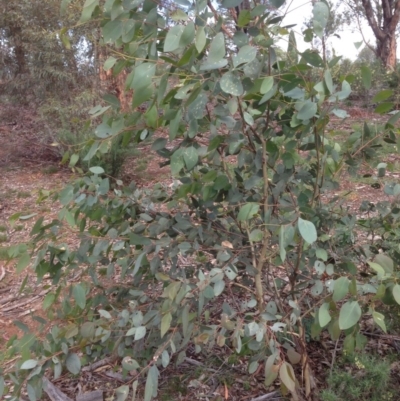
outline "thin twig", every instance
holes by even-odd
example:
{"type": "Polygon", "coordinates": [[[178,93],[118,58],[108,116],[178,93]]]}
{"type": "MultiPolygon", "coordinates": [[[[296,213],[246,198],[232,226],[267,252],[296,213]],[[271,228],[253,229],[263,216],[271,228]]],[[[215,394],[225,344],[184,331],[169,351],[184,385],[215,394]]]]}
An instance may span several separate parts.
{"type": "Polygon", "coordinates": [[[335,364],[337,349],[338,344],[339,340],[340,339],[336,340],[335,346],[332,358],[330,369],[330,375],[332,375],[333,371],[334,364],[335,364]]]}
{"type": "Polygon", "coordinates": [[[277,391],[273,391],[273,392],[256,397],[251,399],[251,401],[261,401],[275,399],[281,399],[280,393],[277,391]]]}

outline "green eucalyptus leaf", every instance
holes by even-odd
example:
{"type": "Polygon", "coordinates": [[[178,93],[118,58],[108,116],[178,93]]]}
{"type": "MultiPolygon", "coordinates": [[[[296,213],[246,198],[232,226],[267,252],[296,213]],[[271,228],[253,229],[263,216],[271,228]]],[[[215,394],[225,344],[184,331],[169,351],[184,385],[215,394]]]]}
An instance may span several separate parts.
{"type": "Polygon", "coordinates": [[[320,308],[318,314],[318,321],[321,328],[325,327],[330,322],[332,318],[329,311],[330,310],[330,306],[329,303],[323,303],[320,308]]]}
{"type": "Polygon", "coordinates": [[[332,300],[336,302],[341,300],[342,299],[348,294],[349,290],[350,280],[346,277],[341,277],[334,281],[333,294],[332,300]]]}
{"type": "Polygon", "coordinates": [[[69,372],[75,375],[79,374],[79,373],[81,369],[81,361],[79,357],[76,353],[69,353],[66,359],[66,366],[69,372]]]}
{"type": "Polygon", "coordinates": [[[84,287],[82,283],[78,284],[77,284],[72,287],[72,294],[75,301],[78,306],[82,309],[84,309],[86,305],[86,292],[84,287]]]}
{"type": "Polygon", "coordinates": [[[180,47],[180,43],[183,32],[184,32],[185,26],[181,25],[174,25],[168,32],[165,39],[164,46],[164,52],[172,52],[176,50],[180,47]]]}
{"type": "Polygon", "coordinates": [[[238,221],[247,221],[254,217],[258,212],[260,207],[259,204],[255,203],[248,203],[246,204],[240,208],[239,213],[237,217],[238,221]]]}
{"type": "Polygon", "coordinates": [[[326,3],[322,1],[319,1],[314,3],[313,12],[313,28],[314,32],[318,37],[322,39],[324,32],[325,28],[327,25],[330,12],[329,13],[329,8],[326,3]]]}
{"type": "Polygon", "coordinates": [[[400,286],[399,284],[395,284],[393,287],[392,291],[393,297],[397,303],[398,304],[400,305],[400,286]]]}
{"type": "Polygon", "coordinates": [[[183,154],[183,159],[188,170],[191,170],[197,165],[198,161],[198,153],[196,149],[192,146],[189,147],[184,149],[183,148],[182,156],[183,154]]]}
{"type": "Polygon", "coordinates": [[[356,301],[349,301],[342,305],[339,316],[339,326],[341,330],[345,330],[350,328],[357,324],[361,317],[361,309],[359,303],[356,301]]]}
{"type": "Polygon", "coordinates": [[[370,68],[366,66],[361,66],[360,71],[361,69],[361,73],[362,81],[364,86],[367,90],[371,88],[372,78],[372,74],[370,68]]]}
{"type": "Polygon", "coordinates": [[[257,53],[257,49],[252,46],[246,45],[239,49],[238,55],[234,55],[232,59],[234,67],[237,68],[238,66],[252,62],[256,57],[257,53]]]}
{"type": "Polygon", "coordinates": [[[304,240],[310,244],[314,243],[317,239],[317,232],[315,227],[313,223],[309,221],[303,219],[299,217],[298,222],[298,228],[300,233],[304,240]]]}
{"type": "Polygon", "coordinates": [[[33,359],[29,359],[29,360],[24,361],[20,367],[20,369],[25,370],[27,370],[35,368],[37,365],[38,367],[38,361],[33,359]]]}
{"type": "Polygon", "coordinates": [[[207,59],[209,63],[213,63],[220,62],[225,56],[226,52],[224,35],[220,32],[215,36],[210,45],[208,57],[208,59],[207,59]]]}
{"type": "Polygon", "coordinates": [[[372,102],[381,102],[387,99],[393,95],[393,91],[391,90],[386,89],[379,92],[373,97],[372,102]]]}
{"type": "Polygon", "coordinates": [[[221,89],[225,92],[234,96],[241,96],[243,93],[243,86],[241,81],[240,76],[232,72],[226,72],[221,79],[220,83],[221,89]]]}

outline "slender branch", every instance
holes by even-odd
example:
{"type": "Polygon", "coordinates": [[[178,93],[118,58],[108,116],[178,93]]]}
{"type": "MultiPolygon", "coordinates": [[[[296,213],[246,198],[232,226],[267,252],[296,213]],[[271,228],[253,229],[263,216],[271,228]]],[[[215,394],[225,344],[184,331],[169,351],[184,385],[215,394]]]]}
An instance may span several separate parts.
{"type": "Polygon", "coordinates": [[[361,0],[364,8],[366,17],[369,24],[375,35],[378,40],[382,41],[384,40],[386,35],[385,34],[382,29],[378,26],[373,10],[370,0],[361,0]]]}
{"type": "MultiPolygon", "coordinates": [[[[219,20],[218,14],[216,10],[212,4],[210,0],[208,0],[207,3],[208,6],[214,15],[214,18],[216,22],[219,20]]],[[[221,25],[221,29],[231,38],[233,37],[232,33],[228,30],[226,26],[222,23],[221,25]]]]}

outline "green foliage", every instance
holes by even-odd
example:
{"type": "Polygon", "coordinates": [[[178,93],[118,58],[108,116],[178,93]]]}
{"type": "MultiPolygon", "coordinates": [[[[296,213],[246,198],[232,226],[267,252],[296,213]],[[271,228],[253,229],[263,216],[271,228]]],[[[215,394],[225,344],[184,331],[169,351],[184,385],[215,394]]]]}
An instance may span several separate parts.
{"type": "Polygon", "coordinates": [[[338,364],[333,370],[328,379],[329,389],[321,391],[321,401],[357,401],[362,399],[371,401],[390,400],[394,395],[388,387],[390,376],[390,363],[380,357],[363,354],[357,354],[346,358],[347,362],[338,364]]]}
{"type": "MultiPolygon", "coordinates": [[[[128,144],[128,140],[121,135],[114,137],[101,152],[99,152],[90,160],[85,159],[88,149],[92,145],[93,131],[93,127],[91,122],[87,117],[96,96],[89,91],[83,91],[70,102],[63,102],[54,98],[49,100],[45,103],[39,109],[42,121],[46,122],[46,126],[48,130],[45,134],[47,137],[46,141],[52,144],[54,150],[57,154],[64,162],[69,161],[69,167],[74,168],[78,167],[87,172],[91,166],[100,166],[104,169],[106,173],[112,177],[119,177],[122,168],[127,158],[136,154],[135,148],[132,143],[128,144]]],[[[98,135],[102,136],[104,131],[104,126],[98,135]]]]}
{"type": "MultiPolygon", "coordinates": [[[[43,342],[29,333],[11,345],[14,353],[21,355],[17,366],[18,376],[5,372],[7,383],[12,379],[16,396],[26,383],[40,393],[42,374],[49,368],[58,378],[64,367],[75,376],[83,366],[112,353],[118,356],[123,375],[136,370],[133,385],[143,389],[145,401],[157,396],[159,375],[171,362],[182,363],[189,345],[198,353],[208,353],[218,346],[247,359],[249,374],[263,366],[265,387],[279,380],[282,394],[295,396],[303,376],[307,397],[312,390],[312,372],[307,360],[306,333],[316,339],[324,328],[335,341],[345,333],[343,348],[349,353],[364,346],[367,339],[360,333],[360,319],[369,315],[382,330],[386,329],[381,307],[387,295],[399,303],[397,281],[400,277],[389,252],[375,253],[371,245],[357,244],[359,216],[346,208],[343,200],[330,194],[337,189],[343,167],[358,168],[357,154],[368,149],[374,155],[374,141],[383,140],[383,135],[367,142],[355,137],[352,152],[342,152],[339,145],[325,136],[330,114],[346,116],[339,104],[352,93],[347,79],[336,79],[317,52],[307,50],[299,54],[298,64],[290,65],[279,57],[277,43],[291,33],[280,27],[281,18],[261,7],[253,9],[247,24],[248,34],[229,36],[220,21],[204,24],[213,15],[203,0],[180,7],[179,18],[171,27],[154,2],[109,2],[100,7],[98,1],[87,0],[81,20],[102,19],[103,40],[119,49],[120,60],[106,64],[117,75],[127,67],[126,87],[134,92],[131,112],[122,114],[100,104],[88,112],[99,121],[85,156],[70,154],[69,162],[72,167],[80,160],[90,163],[89,174],[66,186],[56,197],[64,207],[52,223],[39,218],[31,232],[35,259],[32,267],[40,281],[47,274],[55,289],[46,295],[43,306],[50,315],[72,323],[54,327],[43,342]],[[173,187],[159,183],[149,190],[111,181],[97,161],[117,143],[118,148],[145,140],[153,141],[152,148],[170,167],[174,180],[173,187]],[[80,232],[80,243],[69,248],[59,236],[65,224],[80,232]],[[71,285],[69,277],[79,271],[82,282],[71,285]],[[356,266],[368,266],[368,274],[360,275],[356,266]],[[104,275],[115,282],[110,289],[103,279],[104,275]],[[310,327],[305,326],[311,312],[314,320],[310,327]],[[232,287],[241,290],[232,298],[232,287]]],[[[314,11],[314,25],[305,35],[320,35],[327,18],[326,6],[317,1],[314,11]]],[[[9,257],[18,257],[17,270],[23,273],[32,258],[28,250],[16,249],[9,257]]],[[[122,385],[117,391],[120,400],[127,398],[130,388],[122,385]]],[[[225,24],[233,23],[224,13],[221,17],[225,24]]],[[[388,122],[385,133],[389,136],[393,125],[388,122]]],[[[362,134],[371,135],[367,123],[362,134]]]]}

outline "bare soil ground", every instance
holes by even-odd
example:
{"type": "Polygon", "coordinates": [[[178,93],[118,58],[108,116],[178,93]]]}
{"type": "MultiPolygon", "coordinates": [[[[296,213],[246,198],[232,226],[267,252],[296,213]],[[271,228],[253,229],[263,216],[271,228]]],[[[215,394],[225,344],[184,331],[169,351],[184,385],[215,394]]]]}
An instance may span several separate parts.
{"type": "MultiPolygon", "coordinates": [[[[0,106],[0,249],[29,241],[29,233],[36,219],[43,215],[47,221],[55,218],[61,207],[50,200],[40,203],[36,202],[40,190],[59,190],[74,177],[71,172],[60,167],[49,144],[43,143],[41,136],[43,128],[34,111],[17,106],[0,106]],[[33,219],[17,221],[14,225],[10,225],[10,217],[21,211],[26,215],[38,213],[33,219]]],[[[266,390],[263,385],[263,371],[258,371],[250,377],[246,372],[247,366],[238,359],[227,362],[227,355],[214,355],[214,365],[219,362],[220,368],[216,371],[208,368],[210,361],[201,356],[193,354],[186,362],[178,367],[170,366],[162,374],[158,400],[250,400],[268,392],[273,396],[277,389],[272,386],[266,390]]],[[[44,327],[32,317],[37,316],[47,319],[41,305],[48,288],[46,280],[38,285],[34,274],[28,268],[20,275],[15,272],[15,263],[6,264],[0,255],[0,352],[5,350],[7,341],[14,335],[22,335],[21,326],[15,326],[14,321],[22,322],[31,331],[45,333],[53,322],[44,327]],[[28,283],[23,292],[18,291],[27,273],[28,283]]],[[[54,384],[73,399],[79,393],[101,389],[111,396],[116,388],[123,384],[122,377],[113,371],[114,362],[110,362],[90,372],[85,370],[78,378],[71,379],[64,375],[54,384]]],[[[171,179],[167,167],[159,169],[160,158],[151,151],[149,144],[140,146],[140,157],[134,158],[124,167],[124,181],[134,180],[141,186],[149,187],[161,180],[169,183],[171,179]],[[143,164],[143,154],[147,158],[143,164]]],[[[374,202],[388,198],[383,191],[383,186],[374,190],[368,183],[356,182],[344,174],[335,195],[347,195],[348,207],[357,211],[363,199],[374,202]]],[[[331,367],[333,355],[341,349],[325,336],[321,342],[311,342],[309,348],[313,368],[319,385],[323,385],[327,373],[331,367]]],[[[380,123],[382,119],[368,111],[357,107],[348,109],[351,118],[345,121],[333,120],[330,129],[350,133],[354,124],[361,124],[365,121],[380,123]]],[[[400,337],[378,335],[371,345],[378,353],[384,355],[393,351],[394,347],[400,345],[400,337]]],[[[398,156],[389,155],[390,162],[396,167],[390,173],[393,179],[400,180],[400,160],[398,156]]],[[[392,365],[392,383],[400,383],[400,366],[398,362],[392,365]]],[[[66,238],[71,245],[79,239],[72,231],[66,238]]],[[[366,172],[371,167],[365,166],[366,172]]]]}

